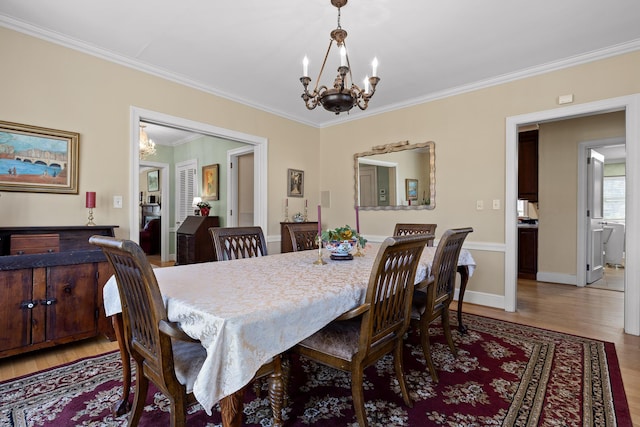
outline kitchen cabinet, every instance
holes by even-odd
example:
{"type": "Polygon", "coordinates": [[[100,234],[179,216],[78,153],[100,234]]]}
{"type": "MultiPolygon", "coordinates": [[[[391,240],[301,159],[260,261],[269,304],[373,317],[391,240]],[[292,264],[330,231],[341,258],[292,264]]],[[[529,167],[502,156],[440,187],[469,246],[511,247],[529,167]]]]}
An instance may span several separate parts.
{"type": "Polygon", "coordinates": [[[0,286],[3,302],[0,306],[0,358],[92,337],[103,334],[113,339],[115,335],[111,326],[105,315],[102,300],[102,287],[113,273],[102,251],[88,243],[89,237],[95,234],[113,236],[115,226],[80,226],[76,227],[10,227],[0,228],[0,286]],[[19,242],[23,249],[31,239],[40,252],[11,248],[19,242]],[[40,236],[54,236],[59,239],[48,239],[53,246],[47,247],[42,245],[40,236]]]}
{"type": "Polygon", "coordinates": [[[537,272],[537,261],[538,239],[538,231],[537,227],[531,226],[520,226],[518,229],[518,278],[532,280],[536,280],[537,272]]]}
{"type": "Polygon", "coordinates": [[[518,198],[527,200],[531,202],[538,202],[538,130],[519,132],[518,149],[518,198]]]}

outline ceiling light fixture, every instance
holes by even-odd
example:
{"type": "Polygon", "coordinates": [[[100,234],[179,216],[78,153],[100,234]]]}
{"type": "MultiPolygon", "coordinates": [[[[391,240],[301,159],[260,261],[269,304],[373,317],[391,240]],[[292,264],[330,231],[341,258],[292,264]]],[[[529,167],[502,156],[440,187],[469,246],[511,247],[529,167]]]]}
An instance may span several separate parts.
{"type": "Polygon", "coordinates": [[[155,144],[152,140],[148,138],[148,136],[144,130],[146,125],[140,123],[139,145],[139,149],[140,157],[144,158],[147,156],[154,155],[156,152],[155,144]]]}
{"type": "Polygon", "coordinates": [[[348,34],[340,25],[340,8],[347,4],[347,0],[330,0],[332,5],[338,9],[338,27],[330,33],[331,38],[315,87],[311,93],[307,88],[312,79],[308,75],[308,59],[305,55],[303,62],[303,75],[300,79],[304,87],[302,98],[310,111],[320,104],[327,110],[338,114],[349,111],[356,105],[362,110],[367,109],[369,100],[375,92],[376,86],[380,80],[377,76],[378,61],[375,57],[372,64],[372,77],[364,77],[364,90],[354,85],[345,40],[348,34]],[[318,86],[332,46],[335,41],[340,51],[340,63],[337,76],[333,84],[333,88],[328,88],[324,85],[318,86]]]}

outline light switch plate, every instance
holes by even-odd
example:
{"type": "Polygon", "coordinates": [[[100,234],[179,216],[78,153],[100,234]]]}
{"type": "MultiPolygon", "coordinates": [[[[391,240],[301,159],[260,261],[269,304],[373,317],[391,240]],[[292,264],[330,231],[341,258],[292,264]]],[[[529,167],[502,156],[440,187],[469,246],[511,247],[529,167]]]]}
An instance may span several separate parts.
{"type": "Polygon", "coordinates": [[[122,208],[123,206],[123,197],[121,196],[114,196],[113,199],[113,207],[116,208],[122,208]]]}
{"type": "Polygon", "coordinates": [[[498,199],[494,199],[493,201],[492,208],[495,210],[499,210],[500,208],[500,200],[498,199]]]}
{"type": "Polygon", "coordinates": [[[476,203],[476,209],[479,210],[483,210],[483,201],[481,200],[477,200],[476,203]]]}

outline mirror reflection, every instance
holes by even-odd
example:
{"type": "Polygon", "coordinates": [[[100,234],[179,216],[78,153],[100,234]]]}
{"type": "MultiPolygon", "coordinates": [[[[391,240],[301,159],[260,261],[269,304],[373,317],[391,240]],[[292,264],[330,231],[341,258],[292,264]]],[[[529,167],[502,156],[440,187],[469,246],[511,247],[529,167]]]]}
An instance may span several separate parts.
{"type": "Polygon", "coordinates": [[[354,154],[355,186],[355,204],[364,210],[435,209],[435,145],[433,141],[411,144],[407,140],[401,142],[373,147],[371,151],[354,154]]]}

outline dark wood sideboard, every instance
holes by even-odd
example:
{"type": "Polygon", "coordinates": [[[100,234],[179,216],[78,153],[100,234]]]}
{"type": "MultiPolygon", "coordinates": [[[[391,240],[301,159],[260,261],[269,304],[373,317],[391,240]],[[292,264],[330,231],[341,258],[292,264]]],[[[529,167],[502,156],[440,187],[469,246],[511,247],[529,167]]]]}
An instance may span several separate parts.
{"type": "MultiPolygon", "coordinates": [[[[289,230],[286,226],[288,224],[293,224],[293,222],[280,222],[281,226],[281,253],[292,252],[293,248],[291,240],[291,236],[289,230]]],[[[309,222],[301,222],[304,224],[315,224],[317,228],[317,222],[307,221],[309,222]]]]}
{"type": "Polygon", "coordinates": [[[114,340],[115,335],[110,322],[105,316],[102,292],[103,286],[113,273],[102,251],[87,242],[91,235],[114,236],[115,225],[100,226],[0,227],[0,288],[2,292],[2,303],[0,307],[0,357],[3,357],[92,337],[103,334],[114,340]]]}
{"type": "Polygon", "coordinates": [[[191,264],[196,263],[214,261],[214,253],[213,244],[208,229],[211,227],[220,227],[219,216],[188,216],[179,227],[177,231],[177,248],[176,265],[191,264]]]}

